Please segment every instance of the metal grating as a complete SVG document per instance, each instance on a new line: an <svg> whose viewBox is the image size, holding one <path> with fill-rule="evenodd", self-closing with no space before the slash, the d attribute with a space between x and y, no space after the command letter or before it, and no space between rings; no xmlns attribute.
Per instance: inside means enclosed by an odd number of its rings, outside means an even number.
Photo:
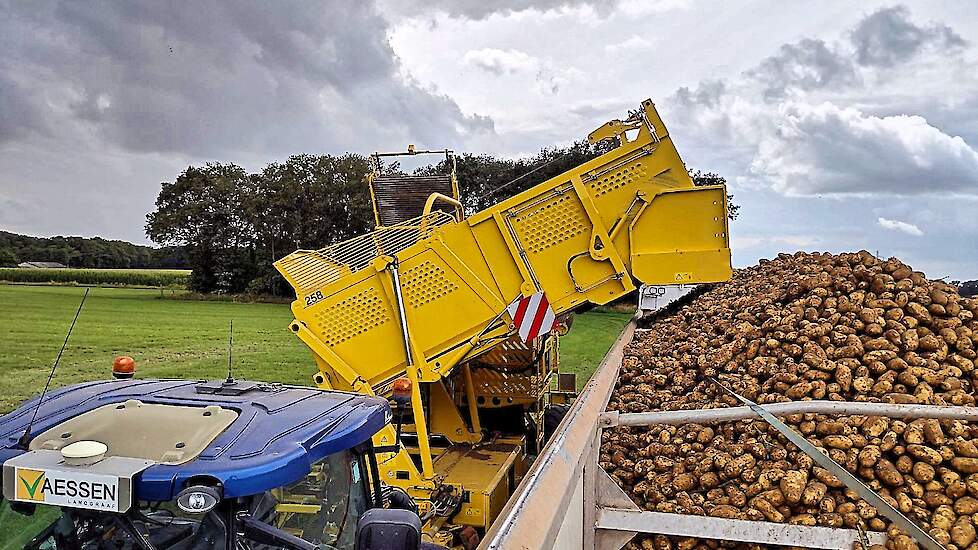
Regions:
<svg viewBox="0 0 978 550"><path fill-rule="evenodd" d="M433 228L455 222L452 215L439 211L434 211L427 215L415 218L398 225L378 229L370 233L315 251L299 250L276 262L275 267L292 283L300 297L311 291L317 290L345 276L356 272L368 266L373 259L381 255L393 255L423 239L430 235Z"/></svg>
<svg viewBox="0 0 978 550"><path fill-rule="evenodd" d="M478 357L478 363L499 368L512 367L518 369L522 369L533 362L536 352L535 347L528 346L517 334L505 340L488 351Z"/></svg>
<svg viewBox="0 0 978 550"><path fill-rule="evenodd" d="M642 162L636 162L604 177L592 181L590 185L596 196L601 196L624 186L630 185L636 177L643 179L647 177L647 170L642 167Z"/></svg>
<svg viewBox="0 0 978 550"><path fill-rule="evenodd" d="M375 209L378 213L380 226L388 226L398 224L417 216L423 212L426 201L432 193L440 193L449 197L455 197L451 176L445 174L428 176L390 175L374 177L370 182ZM436 209L454 213L454 207L436 203Z"/></svg>
<svg viewBox="0 0 978 550"><path fill-rule="evenodd" d="M540 377L536 375L524 376L516 376L501 372L482 368L477 368L472 371L473 382L476 395L490 397L536 398L542 389ZM493 403L497 405L502 403Z"/></svg>
<svg viewBox="0 0 978 550"><path fill-rule="evenodd" d="M457 285L447 278L443 269L429 261L425 261L420 264L407 270L403 273L402 286L406 299L412 308L417 308L446 296L457 289Z"/></svg>
<svg viewBox="0 0 978 550"><path fill-rule="evenodd" d="M576 195L565 193L554 199L546 202L535 208L531 209L517 217L514 225L519 228L520 236L522 242L528 252L536 254L584 233L590 229L590 222Z"/></svg>
<svg viewBox="0 0 978 550"><path fill-rule="evenodd" d="M335 346L366 332L391 320L391 314L386 304L375 288L370 287L362 291L317 312L313 315L322 337L327 346Z"/></svg>

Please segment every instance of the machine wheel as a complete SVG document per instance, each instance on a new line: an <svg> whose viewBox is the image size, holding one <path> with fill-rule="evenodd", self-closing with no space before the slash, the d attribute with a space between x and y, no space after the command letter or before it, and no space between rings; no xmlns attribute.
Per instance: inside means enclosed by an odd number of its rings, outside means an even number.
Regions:
<svg viewBox="0 0 978 550"><path fill-rule="evenodd" d="M544 443L549 442L555 431L570 409L570 404L553 404L548 407L544 416Z"/></svg>

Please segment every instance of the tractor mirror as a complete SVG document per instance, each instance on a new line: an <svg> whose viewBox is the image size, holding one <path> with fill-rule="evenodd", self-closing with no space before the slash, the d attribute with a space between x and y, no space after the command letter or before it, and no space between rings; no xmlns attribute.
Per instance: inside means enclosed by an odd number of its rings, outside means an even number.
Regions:
<svg viewBox="0 0 978 550"><path fill-rule="evenodd" d="M358 521L356 536L356 550L419 550L421 543L421 522L418 514L405 510L376 508L367 511Z"/></svg>
<svg viewBox="0 0 978 550"><path fill-rule="evenodd" d="M253 542L290 550L318 550L319 546L302 539L275 527L258 520L246 513L237 514L237 523L246 538Z"/></svg>

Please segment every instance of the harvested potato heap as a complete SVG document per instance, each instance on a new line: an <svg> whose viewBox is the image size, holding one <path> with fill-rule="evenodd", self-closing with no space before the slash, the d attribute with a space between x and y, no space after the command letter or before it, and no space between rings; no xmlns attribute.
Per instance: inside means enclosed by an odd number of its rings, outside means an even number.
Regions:
<svg viewBox="0 0 978 550"><path fill-rule="evenodd" d="M881 261L866 251L839 255L795 253L736 272L731 282L715 286L672 314L658 318L630 344L608 409L629 412L727 407L741 405L707 378L717 378L734 391L760 404L810 399L974 406L978 375L975 371L978 301L961 298L953 286L931 280L895 259ZM887 531L889 522L760 419L714 425L654 426L608 430L603 434L600 462L642 509L699 515ZM978 427L959 421L920 420L907 422L878 417L808 415L790 415L783 420L907 515L920 523L948 549L978 548ZM632 545L644 548L717 548L716 541L652 537ZM893 549L917 548L911 539L893 530L889 542Z"/></svg>

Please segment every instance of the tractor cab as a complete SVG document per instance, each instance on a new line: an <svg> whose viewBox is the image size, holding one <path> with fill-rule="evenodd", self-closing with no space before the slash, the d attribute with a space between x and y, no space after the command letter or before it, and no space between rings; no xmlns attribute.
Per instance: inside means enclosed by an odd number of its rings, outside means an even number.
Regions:
<svg viewBox="0 0 978 550"><path fill-rule="evenodd" d="M416 512L383 508L384 494L371 437L391 421L390 404L379 398L335 391L242 381L110 380L73 385L49 392L40 407L36 398L0 419L0 457L4 498L0 504L0 535L7 547L44 550L271 549L314 550L376 548L419 549L421 524Z"/></svg>

